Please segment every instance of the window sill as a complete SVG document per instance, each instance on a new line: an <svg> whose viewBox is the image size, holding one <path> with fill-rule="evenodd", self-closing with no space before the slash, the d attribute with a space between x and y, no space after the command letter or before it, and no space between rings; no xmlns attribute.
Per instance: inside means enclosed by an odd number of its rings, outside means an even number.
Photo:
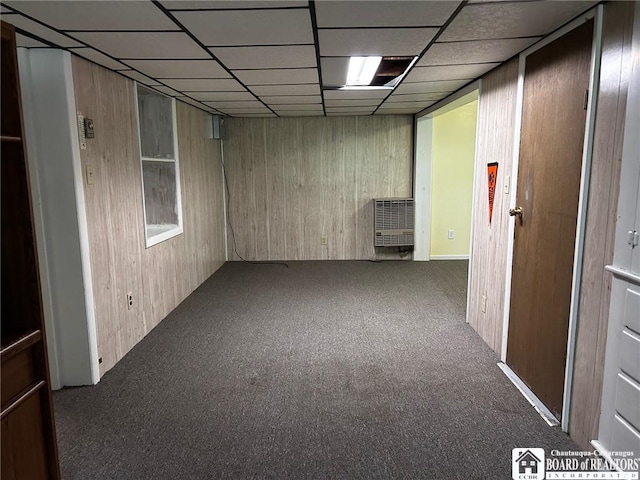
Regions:
<svg viewBox="0 0 640 480"><path fill-rule="evenodd" d="M183 227L175 225L147 225L145 232L146 238L146 248L150 247L167 240L183 233Z"/></svg>

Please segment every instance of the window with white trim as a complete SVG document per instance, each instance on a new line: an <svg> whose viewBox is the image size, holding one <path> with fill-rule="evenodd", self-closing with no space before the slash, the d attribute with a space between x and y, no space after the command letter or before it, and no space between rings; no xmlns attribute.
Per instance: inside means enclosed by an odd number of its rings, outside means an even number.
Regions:
<svg viewBox="0 0 640 480"><path fill-rule="evenodd" d="M177 147L175 104L174 99L137 84L136 95L142 183L146 246L149 247L183 232L178 152Z"/></svg>

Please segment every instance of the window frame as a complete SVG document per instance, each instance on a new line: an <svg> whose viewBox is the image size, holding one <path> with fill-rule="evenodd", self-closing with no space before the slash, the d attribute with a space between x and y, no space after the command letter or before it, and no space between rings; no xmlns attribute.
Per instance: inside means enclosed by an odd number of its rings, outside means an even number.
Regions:
<svg viewBox="0 0 640 480"><path fill-rule="evenodd" d="M140 180L143 211L143 222L145 242L145 247L149 248L184 233L183 224L183 215L179 153L178 150L176 102L175 98L165 95L150 88L145 85L138 82L134 81L134 89L136 121L136 127L138 138L138 157L140 172ZM178 225L172 229L150 236L148 234L147 211L144 184L144 173L143 162L172 163L175 165L176 190L176 198ZM165 97L170 98L171 102L171 107L173 138L173 159L144 157L142 153L141 126L139 108L138 87L142 87L154 94Z"/></svg>

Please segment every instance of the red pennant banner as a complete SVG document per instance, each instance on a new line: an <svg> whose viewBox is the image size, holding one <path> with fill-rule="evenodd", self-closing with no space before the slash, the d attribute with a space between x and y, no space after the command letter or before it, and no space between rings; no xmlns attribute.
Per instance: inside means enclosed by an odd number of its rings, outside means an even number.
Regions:
<svg viewBox="0 0 640 480"><path fill-rule="evenodd" d="M494 162L487 165L488 173L488 189L489 211L489 223L491 224L494 202L496 186L498 169L498 162Z"/></svg>

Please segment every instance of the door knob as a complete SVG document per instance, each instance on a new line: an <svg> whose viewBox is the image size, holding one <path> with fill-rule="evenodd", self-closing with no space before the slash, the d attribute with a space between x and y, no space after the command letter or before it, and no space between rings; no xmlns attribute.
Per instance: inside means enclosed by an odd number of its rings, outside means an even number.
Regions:
<svg viewBox="0 0 640 480"><path fill-rule="evenodd" d="M522 220L523 210L521 206L518 206L509 210L509 215L512 216L518 216Z"/></svg>

